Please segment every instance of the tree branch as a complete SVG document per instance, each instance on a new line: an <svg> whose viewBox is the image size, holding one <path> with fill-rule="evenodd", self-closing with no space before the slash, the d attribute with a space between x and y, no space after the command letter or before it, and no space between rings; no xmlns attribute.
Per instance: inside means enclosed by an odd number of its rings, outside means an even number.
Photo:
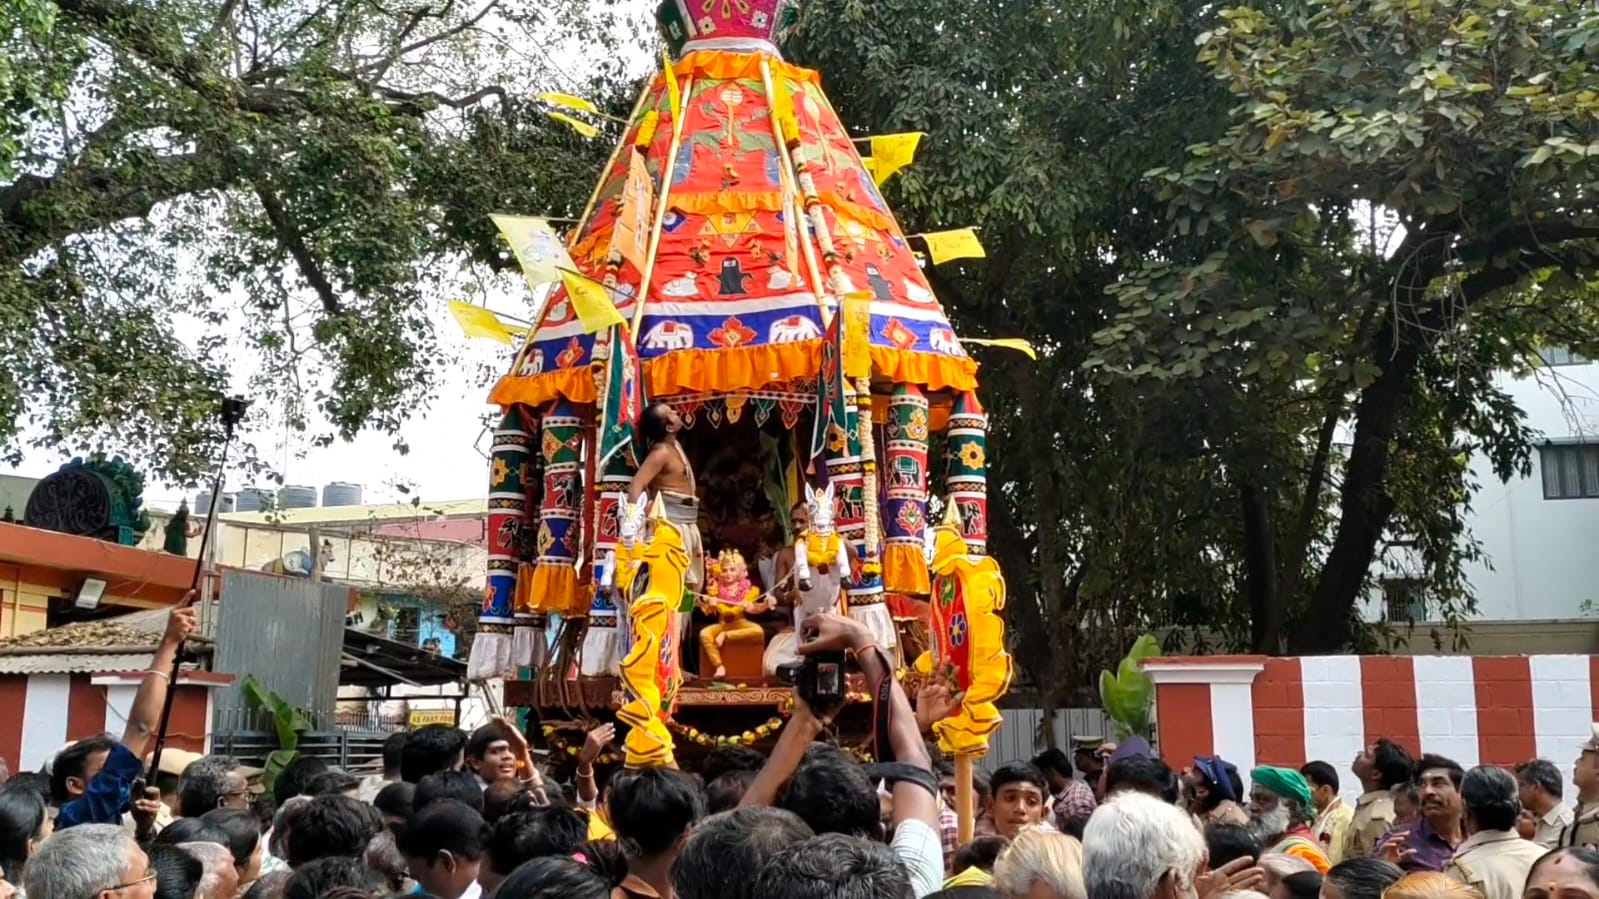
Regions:
<svg viewBox="0 0 1599 899"><path fill-rule="evenodd" d="M504 88L494 85L484 87L458 98L451 98L433 91L411 92L375 85L369 85L370 89L387 99L410 104L416 104L420 101L426 101L436 105L459 109L471 106L490 96L498 97L503 102L508 101L508 93Z"/></svg>
<svg viewBox="0 0 1599 899"><path fill-rule="evenodd" d="M436 35L432 35L408 44L402 43L424 17L419 13L400 33L396 39L396 48L388 55L371 66L376 69L370 76L373 80L380 79L395 62L409 54L460 34L475 26L493 10L500 5L501 0L489 0L482 9L472 16Z"/></svg>
<svg viewBox="0 0 1599 899"><path fill-rule="evenodd" d="M272 191L258 182L254 188L277 238L289 252L302 275L317 294L324 310L330 315L339 315L343 311L335 287L322 271L314 255L279 198Z"/></svg>
<svg viewBox="0 0 1599 899"><path fill-rule="evenodd" d="M11 265L72 234L107 226L122 220L146 216L158 204L191 194L225 188L233 182L237 174L229 161L198 152L142 160L137 169L110 167L73 167L52 176L25 175L0 189L0 260Z"/></svg>

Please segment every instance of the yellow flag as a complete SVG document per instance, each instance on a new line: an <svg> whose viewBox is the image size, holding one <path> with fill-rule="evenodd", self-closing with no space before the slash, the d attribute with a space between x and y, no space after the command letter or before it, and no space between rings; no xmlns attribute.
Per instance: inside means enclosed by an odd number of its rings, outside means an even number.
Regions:
<svg viewBox="0 0 1599 899"><path fill-rule="evenodd" d="M629 167L621 198L621 207L614 224L610 247L642 274L646 266L650 229L649 225L653 203L653 188L641 153L633 152L629 154Z"/></svg>
<svg viewBox="0 0 1599 899"><path fill-rule="evenodd" d="M466 337L491 339L506 344L512 343L510 332L489 309L469 303L451 300L448 305L451 313L461 327Z"/></svg>
<svg viewBox="0 0 1599 899"><path fill-rule="evenodd" d="M926 243L933 264L941 264L947 261L965 258L986 258L986 253L973 228L963 228L949 231L929 233L919 235Z"/></svg>
<svg viewBox="0 0 1599 899"><path fill-rule="evenodd" d="M873 175L878 184L882 184L895 173L911 164L923 133L919 132L903 133L870 137L871 156L874 161Z"/></svg>
<svg viewBox="0 0 1599 899"><path fill-rule="evenodd" d="M971 345L990 346L1008 349L1023 353L1031 359L1037 361L1037 352L1028 340L1017 338L998 338L986 339L962 337L958 339L962 345Z"/></svg>
<svg viewBox="0 0 1599 899"><path fill-rule="evenodd" d="M549 118L565 124L580 135L589 139L593 139L599 135L599 130L591 124L559 112L550 111L546 113Z"/></svg>
<svg viewBox="0 0 1599 899"><path fill-rule="evenodd" d="M545 92L538 95L539 99L551 104L561 106L583 112L598 114L598 109L594 104L586 99L562 92Z"/></svg>
<svg viewBox="0 0 1599 899"><path fill-rule="evenodd" d="M871 363L869 341L870 329L870 303L874 294L870 291L859 291L843 295L840 312L842 316L842 367L846 378L853 380L870 376Z"/></svg>
<svg viewBox="0 0 1599 899"><path fill-rule="evenodd" d="M540 285L561 281L560 268L571 269L575 266L564 245L546 219L520 216L492 215L492 219L510 247L524 273L525 278L530 288L537 289Z"/></svg>
<svg viewBox="0 0 1599 899"><path fill-rule="evenodd" d="M780 133L785 144L792 147L798 143L799 139L794 97L787 78L780 72L773 76L773 95L770 100L772 113L778 124Z"/></svg>
<svg viewBox="0 0 1599 899"><path fill-rule="evenodd" d="M861 159L865 171L876 181L875 160L873 156L864 156Z"/></svg>
<svg viewBox="0 0 1599 899"><path fill-rule="evenodd" d="M681 131L680 119L682 108L681 89L668 52L663 48L662 55L664 80L669 101L669 108L674 127Z"/></svg>
<svg viewBox="0 0 1599 899"><path fill-rule="evenodd" d="M625 320L611 300L608 289L602 284L580 273L563 268L560 272L562 282L566 290L568 298L586 333L596 333L613 325L625 324Z"/></svg>

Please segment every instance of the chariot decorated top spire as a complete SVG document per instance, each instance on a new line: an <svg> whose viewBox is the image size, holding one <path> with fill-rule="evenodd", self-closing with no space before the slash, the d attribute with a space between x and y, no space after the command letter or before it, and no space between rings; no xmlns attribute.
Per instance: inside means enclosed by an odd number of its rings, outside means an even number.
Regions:
<svg viewBox="0 0 1599 899"><path fill-rule="evenodd" d="M702 49L745 51L765 51L776 55L778 45L797 19L799 0L662 0L657 10L657 19L673 55L679 57L685 52Z"/></svg>

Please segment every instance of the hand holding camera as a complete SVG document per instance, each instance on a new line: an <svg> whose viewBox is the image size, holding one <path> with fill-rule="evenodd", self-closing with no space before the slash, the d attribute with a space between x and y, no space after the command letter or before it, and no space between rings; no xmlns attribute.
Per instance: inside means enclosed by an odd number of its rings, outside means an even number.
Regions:
<svg viewBox="0 0 1599 899"><path fill-rule="evenodd" d="M825 719L836 713L844 704L847 691L847 676L852 652L872 643L871 633L858 623L846 617L828 613L809 616L802 626L802 640L797 647L801 661L779 666L777 672L780 679L794 687L798 698L819 717Z"/></svg>
<svg viewBox="0 0 1599 899"><path fill-rule="evenodd" d="M872 635L859 621L834 613L821 613L807 616L802 627L801 640L796 651L802 656L823 652L854 652L872 643Z"/></svg>

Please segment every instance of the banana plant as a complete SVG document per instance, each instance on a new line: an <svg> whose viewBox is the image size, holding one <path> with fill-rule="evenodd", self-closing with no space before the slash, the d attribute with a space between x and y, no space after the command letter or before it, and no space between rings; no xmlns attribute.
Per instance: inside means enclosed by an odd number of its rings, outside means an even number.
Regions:
<svg viewBox="0 0 1599 899"><path fill-rule="evenodd" d="M251 675L246 675L241 686L247 701L253 708L271 713L279 747L268 755L263 766L262 779L263 786L270 792L279 773L299 755L298 744L302 734L312 729L312 723L305 713L292 705L278 694L265 688Z"/></svg>
<svg viewBox="0 0 1599 899"><path fill-rule="evenodd" d="M1161 655L1159 643L1154 636L1146 634L1139 637L1119 664L1116 671L1101 670L1099 682L1099 691L1103 709L1112 720L1118 741L1134 736L1151 737L1150 717L1153 701L1153 685L1148 676L1140 671L1140 661Z"/></svg>

